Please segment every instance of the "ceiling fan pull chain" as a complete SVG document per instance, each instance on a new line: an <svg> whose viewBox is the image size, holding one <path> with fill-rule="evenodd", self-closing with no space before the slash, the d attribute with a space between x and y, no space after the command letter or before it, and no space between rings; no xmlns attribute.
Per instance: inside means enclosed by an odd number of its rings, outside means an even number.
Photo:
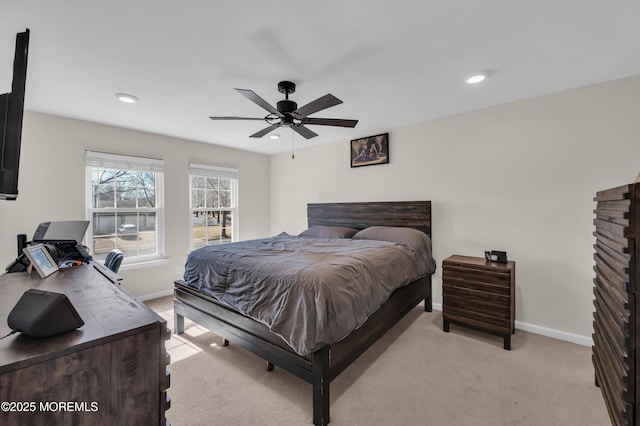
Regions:
<svg viewBox="0 0 640 426"><path fill-rule="evenodd" d="M294 134L292 130L291 133L292 149L292 160L295 159L294 150Z"/></svg>

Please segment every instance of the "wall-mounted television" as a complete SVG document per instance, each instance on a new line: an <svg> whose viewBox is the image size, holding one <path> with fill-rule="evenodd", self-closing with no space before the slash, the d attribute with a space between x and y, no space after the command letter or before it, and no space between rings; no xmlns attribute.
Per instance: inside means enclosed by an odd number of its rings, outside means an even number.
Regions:
<svg viewBox="0 0 640 426"><path fill-rule="evenodd" d="M18 179L24 103L27 68L27 62L29 38L29 28L23 32L17 34L16 41L15 55L13 65L13 75L11 92L0 95L0 200L16 200L18 193Z"/></svg>

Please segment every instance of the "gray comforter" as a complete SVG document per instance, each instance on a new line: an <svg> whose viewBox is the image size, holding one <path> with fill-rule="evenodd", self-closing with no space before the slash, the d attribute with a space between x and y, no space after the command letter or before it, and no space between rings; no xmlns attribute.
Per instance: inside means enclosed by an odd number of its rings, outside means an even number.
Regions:
<svg viewBox="0 0 640 426"><path fill-rule="evenodd" d="M300 355L305 355L324 345L337 342L361 325L389 296L394 290L432 271L427 270L424 265L434 265L433 258L419 258L420 254L407 244L369 240L335 239L321 239L292 236L283 233L275 237L200 248L192 252L186 262L184 280L186 284L223 302L238 311L264 324L281 337Z"/></svg>

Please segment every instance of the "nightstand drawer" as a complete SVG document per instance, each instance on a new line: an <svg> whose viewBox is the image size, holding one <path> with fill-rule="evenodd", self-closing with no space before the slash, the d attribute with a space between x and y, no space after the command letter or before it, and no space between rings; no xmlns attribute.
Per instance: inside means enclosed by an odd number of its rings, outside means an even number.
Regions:
<svg viewBox="0 0 640 426"><path fill-rule="evenodd" d="M509 320L500 319L480 314L475 314L471 315L466 311L455 308L450 308L448 312L443 314L445 320L453 322L462 325L466 325L486 331L489 331L498 334L504 334L504 337L510 340L511 328ZM510 341L505 340L505 345L510 345ZM507 346L505 349L509 349Z"/></svg>
<svg viewBox="0 0 640 426"><path fill-rule="evenodd" d="M482 276L478 276L474 279L462 279L454 272L450 272L445 269L443 272L443 286L452 286L457 288L473 290L480 292L484 292L493 294L509 296L511 292L511 288L510 283L493 283L482 279Z"/></svg>
<svg viewBox="0 0 640 426"><path fill-rule="evenodd" d="M470 268L462 267L456 264L443 264L443 279L454 279L461 281L472 283L478 283L500 287L510 287L511 277L510 271L501 270L497 271L492 269L480 268Z"/></svg>
<svg viewBox="0 0 640 426"><path fill-rule="evenodd" d="M483 289L470 288L448 283L443 283L443 296L448 298L449 297L458 297L463 298L471 303L475 303L475 301L489 303L502 308L503 309L508 309L511 303L511 299L510 292L503 289L499 292L490 292Z"/></svg>
<svg viewBox="0 0 640 426"><path fill-rule="evenodd" d="M510 319L510 314L509 305L498 305L485 300L475 299L472 300L461 296L445 295L446 303L443 309L446 313L446 310L453 307L459 310L463 310L469 312L471 316L472 314L477 313L500 319Z"/></svg>

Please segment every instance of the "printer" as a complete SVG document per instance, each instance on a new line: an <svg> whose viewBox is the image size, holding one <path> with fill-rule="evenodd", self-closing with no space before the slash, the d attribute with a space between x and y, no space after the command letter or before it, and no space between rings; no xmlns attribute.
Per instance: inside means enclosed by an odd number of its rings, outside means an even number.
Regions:
<svg viewBox="0 0 640 426"><path fill-rule="evenodd" d="M20 272L26 270L30 262L22 252L23 248L30 244L37 244L42 243L47 249L53 258L58 264L69 261L76 261L87 262L93 259L88 251L87 247L81 244L90 222L77 220L75 221L67 221L45 222L40 224L36 230L31 241L27 242L24 235L18 235L18 257L6 268L6 272Z"/></svg>

